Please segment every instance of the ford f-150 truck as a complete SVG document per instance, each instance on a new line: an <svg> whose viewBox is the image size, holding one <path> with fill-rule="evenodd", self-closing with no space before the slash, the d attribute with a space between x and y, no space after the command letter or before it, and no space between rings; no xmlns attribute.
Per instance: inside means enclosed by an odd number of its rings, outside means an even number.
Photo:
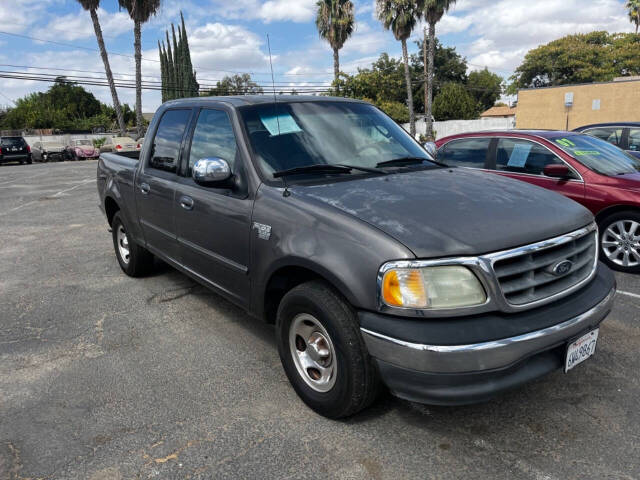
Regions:
<svg viewBox="0 0 640 480"><path fill-rule="evenodd" d="M479 402L559 368L567 372L595 353L600 324L611 310L616 284L610 269L598 262L598 235L592 214L577 203L541 188L487 173L437 164L420 144L377 108L365 102L327 97L246 96L185 99L165 103L155 114L140 152L101 155L97 168L100 203L111 229L117 259L124 273L136 277L150 270L154 255L246 310L249 314L274 324L280 358L293 388L309 407L331 419L352 415L370 404L383 384L398 397L425 403L451 405Z"/></svg>

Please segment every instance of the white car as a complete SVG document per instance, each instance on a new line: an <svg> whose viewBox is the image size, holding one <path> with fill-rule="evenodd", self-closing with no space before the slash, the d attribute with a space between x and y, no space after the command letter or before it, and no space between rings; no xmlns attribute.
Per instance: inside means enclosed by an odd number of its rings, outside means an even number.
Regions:
<svg viewBox="0 0 640 480"><path fill-rule="evenodd" d="M37 141L32 146L32 155L33 161L45 162L54 161L60 161L64 160L65 146L61 143L53 141Z"/></svg>
<svg viewBox="0 0 640 480"><path fill-rule="evenodd" d="M110 152L114 153L131 152L135 152L137 149L137 145L136 141L129 137L119 137L108 137L104 144L100 148L100 153Z"/></svg>

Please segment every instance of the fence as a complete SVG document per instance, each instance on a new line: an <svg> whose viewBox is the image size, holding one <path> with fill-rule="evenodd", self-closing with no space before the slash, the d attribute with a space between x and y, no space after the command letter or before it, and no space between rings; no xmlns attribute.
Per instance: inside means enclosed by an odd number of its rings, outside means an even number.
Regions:
<svg viewBox="0 0 640 480"><path fill-rule="evenodd" d="M499 130L510 130L515 128L515 117L509 118L483 118L475 120L460 120L440 121L434 122L434 129L437 139L456 134L476 131ZM416 122L416 135L426 135L426 123L422 118ZM409 129L409 123L401 125L408 131Z"/></svg>
<svg viewBox="0 0 640 480"><path fill-rule="evenodd" d="M77 140L86 139L90 140L117 135L113 133L105 133L103 134L73 134L51 135L25 135L24 137L27 143L32 146L37 141L44 142L42 141L57 143L64 145L68 145L71 140Z"/></svg>

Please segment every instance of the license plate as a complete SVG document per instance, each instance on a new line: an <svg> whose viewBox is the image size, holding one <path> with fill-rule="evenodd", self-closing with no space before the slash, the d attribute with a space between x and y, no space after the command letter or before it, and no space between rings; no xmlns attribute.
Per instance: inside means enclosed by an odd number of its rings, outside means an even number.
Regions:
<svg viewBox="0 0 640 480"><path fill-rule="evenodd" d="M565 373L592 356L595 352L599 331L599 329L595 329L572 342L568 345L567 350L565 364Z"/></svg>

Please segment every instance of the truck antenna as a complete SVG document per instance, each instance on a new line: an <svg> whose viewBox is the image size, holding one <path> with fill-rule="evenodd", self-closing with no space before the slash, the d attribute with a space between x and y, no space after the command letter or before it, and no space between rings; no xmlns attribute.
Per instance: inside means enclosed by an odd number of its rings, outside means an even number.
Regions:
<svg viewBox="0 0 640 480"><path fill-rule="evenodd" d="M277 97L275 89L275 85L274 74L272 63L272 57L270 45L270 38L268 33L267 35L267 39L269 56L270 68L272 80L272 90L274 99L274 103L275 115L277 123L278 129L278 135L280 135L280 127L278 113L278 106ZM290 195L285 177L283 175L282 179L284 187L283 196L288 198Z"/></svg>

